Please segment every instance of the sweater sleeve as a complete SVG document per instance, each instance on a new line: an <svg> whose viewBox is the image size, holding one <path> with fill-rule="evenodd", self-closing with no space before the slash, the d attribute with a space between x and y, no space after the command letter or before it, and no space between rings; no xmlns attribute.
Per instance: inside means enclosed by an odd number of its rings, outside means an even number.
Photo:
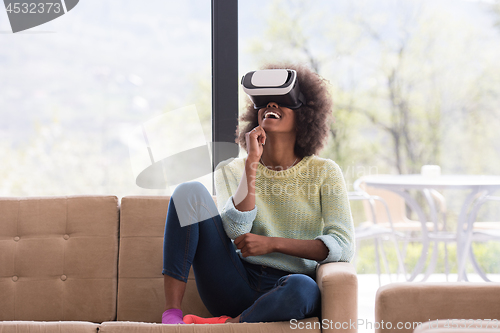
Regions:
<svg viewBox="0 0 500 333"><path fill-rule="evenodd" d="M235 163L232 163L233 158L225 161L220 162L216 168L214 177L215 181L217 204L222 221L224 229L229 238L234 239L241 235L250 232L257 213L257 206L255 206L253 210L243 212L236 209L233 202L233 195L238 187L244 168L241 170L241 174L237 174L240 168L235 167Z"/></svg>
<svg viewBox="0 0 500 333"><path fill-rule="evenodd" d="M346 188L346 184L340 168L335 162L331 161L326 170L325 179L320 190L321 198L322 215L324 222L323 234L315 238L322 240L330 252L326 259L317 263L321 264L340 261L349 262L353 259L355 248L354 227Z"/></svg>

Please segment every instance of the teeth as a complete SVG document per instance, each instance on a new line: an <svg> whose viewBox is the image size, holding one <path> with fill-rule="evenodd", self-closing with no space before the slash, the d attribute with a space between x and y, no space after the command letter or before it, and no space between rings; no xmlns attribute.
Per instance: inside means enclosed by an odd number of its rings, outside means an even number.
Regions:
<svg viewBox="0 0 500 333"><path fill-rule="evenodd" d="M270 111L271 112L267 112L264 117L265 118L269 118L270 115L274 115L277 119L280 119L280 115L274 112Z"/></svg>

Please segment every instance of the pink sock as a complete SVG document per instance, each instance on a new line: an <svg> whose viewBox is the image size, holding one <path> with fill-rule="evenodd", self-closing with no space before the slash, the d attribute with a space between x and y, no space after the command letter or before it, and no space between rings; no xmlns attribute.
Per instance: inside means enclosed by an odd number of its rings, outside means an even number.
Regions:
<svg viewBox="0 0 500 333"><path fill-rule="evenodd" d="M174 309L169 309L164 312L162 316L162 324L185 324L185 323L182 319L183 315L181 310L173 308Z"/></svg>

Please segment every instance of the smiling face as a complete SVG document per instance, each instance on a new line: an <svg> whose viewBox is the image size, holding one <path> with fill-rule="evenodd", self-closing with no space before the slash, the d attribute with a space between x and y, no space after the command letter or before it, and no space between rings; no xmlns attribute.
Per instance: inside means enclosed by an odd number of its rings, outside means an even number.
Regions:
<svg viewBox="0 0 500 333"><path fill-rule="evenodd" d="M274 102L269 102L267 107L259 109L258 114L258 122L266 132L274 132L295 133L295 114L293 110L289 108L281 106Z"/></svg>

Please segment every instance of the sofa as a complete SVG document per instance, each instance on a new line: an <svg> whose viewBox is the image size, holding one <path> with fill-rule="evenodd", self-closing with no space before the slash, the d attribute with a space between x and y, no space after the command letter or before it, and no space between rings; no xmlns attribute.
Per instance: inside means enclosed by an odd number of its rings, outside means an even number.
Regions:
<svg viewBox="0 0 500 333"><path fill-rule="evenodd" d="M386 285L378 289L376 297L374 326L372 330L378 333L396 332L401 333L480 333L500 333L500 283L443 282L439 283L435 282L416 283L394 283ZM357 329L367 329L362 324Z"/></svg>
<svg viewBox="0 0 500 333"><path fill-rule="evenodd" d="M322 318L309 318L296 322L253 323L206 325L161 325L161 315L164 309L163 277L161 273L164 225L170 196L134 196L124 197L120 200L115 196L89 196L0 198L0 333L75 332L79 333L114 332L289 332L298 329L311 332L333 332L336 323L356 322L357 318L357 280L354 267L351 263L331 263L318 266L316 279L322 294ZM182 305L183 312L207 317L211 315L204 306L198 294L192 270ZM355 333L356 329L350 326L342 330Z"/></svg>

